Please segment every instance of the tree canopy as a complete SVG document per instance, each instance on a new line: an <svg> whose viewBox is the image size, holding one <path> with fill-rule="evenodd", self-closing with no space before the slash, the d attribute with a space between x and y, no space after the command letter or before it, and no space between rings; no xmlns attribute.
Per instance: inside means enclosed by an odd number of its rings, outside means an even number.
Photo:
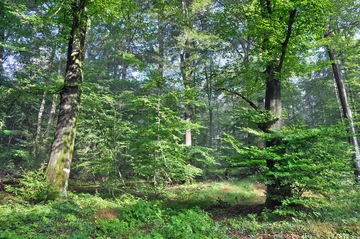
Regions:
<svg viewBox="0 0 360 239"><path fill-rule="evenodd" d="M303 1L261 0L249 1L219 0L165 0L131 1L52 0L30 1L17 0L0 2L0 100L0 176L18 175L23 168L34 169L46 162L48 181L66 196L68 180L100 183L112 187L135 181L145 181L153 187L155 195L159 195L164 186L196 180L209 180L224 176L239 177L254 175L267 186L267 207L300 203L305 191L327 194L340 181L353 182L352 171L360 169L357 140L357 124L360 99L358 78L359 50L359 2L350 0Z"/></svg>

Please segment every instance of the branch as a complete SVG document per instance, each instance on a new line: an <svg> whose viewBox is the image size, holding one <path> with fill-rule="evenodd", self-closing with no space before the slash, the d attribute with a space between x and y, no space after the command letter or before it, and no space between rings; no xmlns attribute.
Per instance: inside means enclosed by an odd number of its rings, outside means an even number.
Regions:
<svg viewBox="0 0 360 239"><path fill-rule="evenodd" d="M289 11L289 19L287 28L287 32L286 37L283 43L282 44L281 56L280 59L279 64L276 70L278 72L280 72L282 68L283 63L285 58L287 48L291 35L292 31L292 27L294 23L295 19L296 11L296 9L292 9L294 10Z"/></svg>
<svg viewBox="0 0 360 239"><path fill-rule="evenodd" d="M327 26L326 29L326 33L324 35L325 38L337 32L337 31L346 30L350 27L355 27L359 25L360 21L355 21L353 22L352 22L346 25L340 26L336 28L330 29L330 26Z"/></svg>
<svg viewBox="0 0 360 239"><path fill-rule="evenodd" d="M250 106L256 110L259 110L259 108L250 100L240 93L235 91L224 88L218 88L217 91L222 90L226 91L232 94L234 94L240 97L246 101L248 103L249 103Z"/></svg>

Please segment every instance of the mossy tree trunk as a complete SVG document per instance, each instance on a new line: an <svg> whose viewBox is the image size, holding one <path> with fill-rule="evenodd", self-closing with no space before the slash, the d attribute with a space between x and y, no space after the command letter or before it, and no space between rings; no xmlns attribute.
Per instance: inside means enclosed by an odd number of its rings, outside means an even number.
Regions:
<svg viewBox="0 0 360 239"><path fill-rule="evenodd" d="M76 128L78 116L78 109L81 92L81 86L83 78L83 64L85 52L85 41L87 29L87 25L86 6L87 0L74 0L72 4L73 22L68 47L66 73L64 81L64 85L60 93L60 106L54 141L53 141L50 158L46 174L51 184L59 189L61 195L66 196L72 158L76 133Z"/></svg>

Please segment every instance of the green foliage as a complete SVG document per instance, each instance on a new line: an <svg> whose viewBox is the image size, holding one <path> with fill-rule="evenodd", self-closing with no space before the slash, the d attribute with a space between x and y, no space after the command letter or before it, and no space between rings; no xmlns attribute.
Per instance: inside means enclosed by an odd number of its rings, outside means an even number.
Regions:
<svg viewBox="0 0 360 239"><path fill-rule="evenodd" d="M6 186L6 191L10 192L24 200L34 203L45 202L51 200L55 200L59 196L59 192L57 189L53 188L51 184L47 180L45 173L44 174L45 169L45 165L42 165L42 167L35 171L24 171L19 181L19 186L14 186L10 185Z"/></svg>
<svg viewBox="0 0 360 239"><path fill-rule="evenodd" d="M294 126L286 128L281 132L271 133L265 133L259 132L260 140L267 142L278 140L282 144L264 148L259 148L255 146L247 147L243 147L233 138L229 135L225 140L237 151L238 155L229 159L233 167L256 167L260 168L258 177L267 184L271 184L278 179L284 185L290 185L293 195L292 197L282 201L284 206L288 205L299 204L311 205L312 203L321 201L323 199L311 196L316 195L322 195L326 198L335 191L349 187L353 179L352 172L352 159L350 147L347 141L347 136L346 131L343 125L338 124L331 127L327 127L311 129L302 129ZM269 168L266 163L269 159L275 163L274 168Z"/></svg>
<svg viewBox="0 0 360 239"><path fill-rule="evenodd" d="M219 225L213 222L209 215L205 213L201 210L197 208L193 209L181 212L176 215L171 216L169 220L160 231L164 238L216 238L221 230Z"/></svg>
<svg viewBox="0 0 360 239"><path fill-rule="evenodd" d="M359 194L357 186L349 190L336 191L332 196L329 204L313 204L311 212L304 212L295 214L290 217L281 217L266 210L261 211L255 210L262 202L264 195L258 191L259 184L252 184L248 181L242 181L234 184L229 182L212 185L192 185L179 187L179 194L168 200L158 200L154 201L136 198L126 194L115 200L105 199L87 194L69 194L68 199L35 204L18 203L14 200L9 200L5 203L0 203L0 238L121 238L262 238L282 238L286 237L301 238L356 238L360 231L359 216ZM228 207L220 210L218 208L210 209L205 202L210 201L215 206L213 199L226 190L233 194L254 194L258 197L249 198L246 202L231 202ZM202 188L193 193L188 204L182 204L183 198L180 192L185 190L189 192L198 187ZM198 207L204 205L211 211L212 215ZM197 198L205 194L201 202ZM173 191L173 188L168 188L169 193Z"/></svg>
<svg viewBox="0 0 360 239"><path fill-rule="evenodd" d="M89 195L73 195L69 195L70 200L60 200L39 205L17 204L13 202L6 205L0 205L0 238L56 238L60 236L64 238L87 238L91 237L102 238L219 238L223 238L219 225L212 220L209 215L202 210L198 208L178 210L169 209L160 204L137 199L133 198L131 202L127 200L120 200L113 202Z"/></svg>

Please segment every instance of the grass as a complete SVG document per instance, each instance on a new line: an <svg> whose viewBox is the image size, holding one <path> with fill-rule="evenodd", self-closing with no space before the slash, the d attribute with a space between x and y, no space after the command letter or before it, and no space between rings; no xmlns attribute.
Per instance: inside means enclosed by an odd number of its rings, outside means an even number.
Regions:
<svg viewBox="0 0 360 239"><path fill-rule="evenodd" d="M259 183L245 180L243 181L215 182L206 182L189 185L178 185L166 188L162 192L158 197L154 197L148 187L134 187L118 189L104 190L87 188L87 193L80 193L81 188L76 188L77 193L70 194L68 198L45 203L31 204L13 195L6 193L0 194L0 238L344 238L359 238L360 232L360 193L355 189L336 195L326 204L314 204L310 210L297 212L290 216L286 216L272 213L263 208L263 204L265 199L264 186Z"/></svg>

